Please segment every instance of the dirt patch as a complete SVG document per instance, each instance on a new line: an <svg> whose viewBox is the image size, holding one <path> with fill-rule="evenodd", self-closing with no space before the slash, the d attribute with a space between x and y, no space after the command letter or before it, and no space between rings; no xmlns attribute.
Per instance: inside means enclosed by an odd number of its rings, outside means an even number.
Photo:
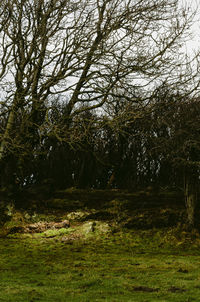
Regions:
<svg viewBox="0 0 200 302"><path fill-rule="evenodd" d="M69 228L70 226L70 224L68 220L65 220L61 222L40 222L23 226L17 226L13 227L9 230L9 234L20 233L41 233L48 230L52 230L64 228Z"/></svg>
<svg viewBox="0 0 200 302"><path fill-rule="evenodd" d="M186 269L182 269L181 267L178 271L178 272L183 273L187 273L190 272Z"/></svg>
<svg viewBox="0 0 200 302"><path fill-rule="evenodd" d="M131 216L128 212L126 217L123 218L122 224L125 228L132 229L132 228L146 230L154 228L159 228L172 227L177 225L177 223L181 221L182 217L182 213L180 210L179 212L173 209L160 209L153 208L149 209L145 209L141 210L139 209L132 211Z"/></svg>
<svg viewBox="0 0 200 302"><path fill-rule="evenodd" d="M157 288L152 288L144 286L134 286L133 289L134 291L143 292L157 292L160 290Z"/></svg>
<svg viewBox="0 0 200 302"><path fill-rule="evenodd" d="M168 290L169 292L174 293L182 293L187 291L185 289L173 286L171 286Z"/></svg>
<svg viewBox="0 0 200 302"><path fill-rule="evenodd" d="M115 217L115 215L107 211L99 211L95 213L93 213L91 214L86 217L86 220L100 220L104 221L111 220Z"/></svg>

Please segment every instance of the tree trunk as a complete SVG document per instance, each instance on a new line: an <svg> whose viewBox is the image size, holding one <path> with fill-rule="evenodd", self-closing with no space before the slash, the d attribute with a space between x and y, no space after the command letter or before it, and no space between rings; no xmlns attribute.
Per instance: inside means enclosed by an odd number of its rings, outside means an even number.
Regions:
<svg viewBox="0 0 200 302"><path fill-rule="evenodd" d="M11 130L12 130L13 125L15 116L15 112L13 108L10 112L7 123L5 131L1 142L0 149L0 162L3 158L5 149L6 149L7 143L8 140L10 135L9 135Z"/></svg>
<svg viewBox="0 0 200 302"><path fill-rule="evenodd" d="M188 173L185 175L184 192L185 198L185 202L187 214L187 220L188 226L193 228L196 224L195 217L196 212L197 196L197 192L196 179L193 174Z"/></svg>

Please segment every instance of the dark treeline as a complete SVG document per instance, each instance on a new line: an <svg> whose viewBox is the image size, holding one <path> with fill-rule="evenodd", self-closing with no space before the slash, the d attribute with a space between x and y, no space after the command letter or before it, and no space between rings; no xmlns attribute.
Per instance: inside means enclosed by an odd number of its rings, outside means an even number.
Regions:
<svg viewBox="0 0 200 302"><path fill-rule="evenodd" d="M47 193L47 197L54 191L74 187L84 189L118 189L134 191L143 189L149 186L154 190L171 189L184 191L189 224L194 226L200 175L199 163L200 159L200 103L198 98L188 99L173 94L166 91L158 90L152 98L141 106L141 102L129 103L122 99L106 109L107 114L103 115L99 112L85 111L75 118L70 120L64 119L66 107L59 101L53 102L50 110L41 110L40 114L45 114L46 123L42 123L42 127L35 129L28 111L18 114L12 135L13 139L1 164L1 190L9 192L14 197L17 191L33 188L37 188ZM5 113L1 126L6 122L7 117Z"/></svg>
<svg viewBox="0 0 200 302"><path fill-rule="evenodd" d="M4 159L1 169L1 188L14 186L27 187L43 184L50 184L55 189L62 189L70 187L103 189L108 188L113 188L133 190L150 186L154 188L167 187L183 188L187 177L198 182L199 178L199 171L198 166L200 158L200 105L199 101L176 100L172 97L161 96L140 109L137 105L126 108L114 108L111 115L103 117L96 113L86 112L81 115L78 120L71 123L69 136L63 139L48 128L41 136L26 137L26 133L22 133L24 128L22 124L27 122L28 118L22 121L19 117L16 123L16 143ZM61 122L64 109L62 105L52 107L48 118L53 124L55 120ZM17 147L19 143L24 145L21 149Z"/></svg>

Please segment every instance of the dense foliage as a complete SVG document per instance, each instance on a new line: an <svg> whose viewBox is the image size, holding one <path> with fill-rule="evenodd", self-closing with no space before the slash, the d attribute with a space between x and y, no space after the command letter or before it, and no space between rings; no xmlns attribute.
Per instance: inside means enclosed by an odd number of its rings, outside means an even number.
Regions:
<svg viewBox="0 0 200 302"><path fill-rule="evenodd" d="M46 129L40 139L35 143L31 153L30 148L19 151L17 147L13 149L9 156L5 157L1 169L1 186L16 186L23 187L45 184L57 189L61 189L69 187L88 188L117 188L134 190L138 188L149 186L158 187L183 187L185 173L190 173L195 177L197 182L199 177L200 125L199 121L200 111L200 104L197 99L188 101L172 96L158 94L154 100L141 109L136 105L130 109L122 108L112 112L110 116L102 116L94 112L83 113L71 127L66 140L61 140L51 133L51 128ZM65 107L55 105L49 114L49 119L53 122L55 118L63 123L62 118ZM21 137L28 144L29 140L16 131L22 127L20 118L15 122L16 140ZM123 118L129 114L129 119Z"/></svg>

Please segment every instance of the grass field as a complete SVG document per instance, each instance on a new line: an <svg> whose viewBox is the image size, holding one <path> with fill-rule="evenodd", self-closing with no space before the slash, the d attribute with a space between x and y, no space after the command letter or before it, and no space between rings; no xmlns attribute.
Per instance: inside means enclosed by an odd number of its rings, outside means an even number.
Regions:
<svg viewBox="0 0 200 302"><path fill-rule="evenodd" d="M35 236L31 235L23 237L12 236L0 239L0 301L11 302L39 301L52 302L66 301L79 302L105 301L112 302L118 301L165 302L179 302L200 301L200 248L199 240L197 237L194 245L184 233L180 239L174 238L172 230L159 230L153 229L146 231L125 230L112 233L91 235L84 238L75 238L68 239L59 231L57 236Z"/></svg>
<svg viewBox="0 0 200 302"><path fill-rule="evenodd" d="M200 236L198 231L189 232L184 228L185 214L184 209L178 201L178 197L172 194L152 195L121 193L117 191L87 192L72 190L68 190L60 193L50 200L38 205L31 202L27 210L17 210L11 206L8 210L10 219L0 229L0 302L31 302L35 301L48 302L91 302L95 301L120 302L158 302L179 302L200 301ZM65 221L69 221L69 227L54 228ZM47 230L43 226L48 226Z"/></svg>

